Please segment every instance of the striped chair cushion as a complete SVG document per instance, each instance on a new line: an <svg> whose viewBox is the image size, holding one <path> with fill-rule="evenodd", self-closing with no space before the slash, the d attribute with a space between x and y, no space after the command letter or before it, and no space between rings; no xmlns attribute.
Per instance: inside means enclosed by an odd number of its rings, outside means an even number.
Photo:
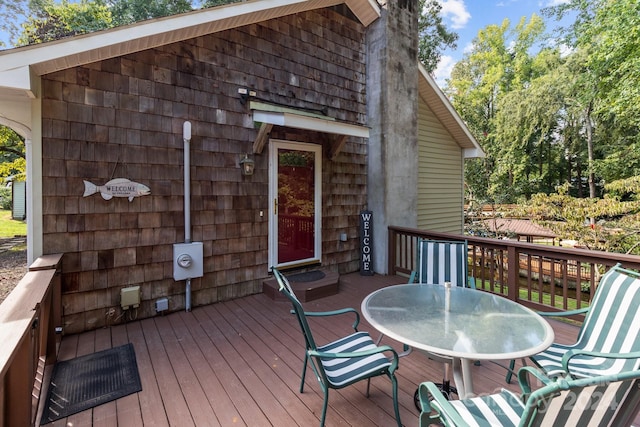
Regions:
<svg viewBox="0 0 640 427"><path fill-rule="evenodd" d="M383 354L379 353L367 357L349 358L321 358L321 362L324 368L328 381L336 388L349 384L360 378L365 377L374 372L382 372L389 368L391 364ZM367 332L356 332L346 337L317 348L318 352L338 353L363 351L377 348L370 336Z"/></svg>
<svg viewBox="0 0 640 427"><path fill-rule="evenodd" d="M636 393L637 387L635 379L626 381L610 382L578 389L566 390L555 396L539 409L537 416L533 425L546 426L609 426L612 419L616 417L619 409L623 409L620 403L629 400L627 397L631 392Z"/></svg>
<svg viewBox="0 0 640 427"><path fill-rule="evenodd" d="M486 396L482 396L464 400L451 400L450 403L469 426L484 427L489 427L502 426L506 427L513 426L518 426L522 415L524 411L524 405L517 395L507 390L503 389L500 393ZM443 412L435 400L431 404L441 413Z"/></svg>
<svg viewBox="0 0 640 427"><path fill-rule="evenodd" d="M563 373L561 362L562 356L571 349L577 349L609 353L626 353L640 350L640 280L623 273L614 268L610 270L602 277L599 286L576 343L572 345L563 345L555 343L543 352L532 357L533 361L550 376L559 375ZM613 374L626 370L632 369L636 363L635 359L623 360L601 359L584 356L577 356L570 361L570 370L575 377Z"/></svg>
<svg viewBox="0 0 640 427"><path fill-rule="evenodd" d="M449 281L455 286L466 286L467 282L467 252L465 242L444 242L424 240L420 242L420 247L418 265L418 282L423 283L444 284L445 281Z"/></svg>
<svg viewBox="0 0 640 427"><path fill-rule="evenodd" d="M608 426L623 407L622 402L637 401L636 396L631 397L632 392L638 394L636 380L626 380L624 381L603 381L595 385L567 388L542 393L535 398L531 397L525 406L517 395L506 390L494 395L484 396L463 400L454 400L449 402L461 418L471 427L483 427L548 426ZM449 426L455 424L440 407L436 400L430 404L437 409Z"/></svg>

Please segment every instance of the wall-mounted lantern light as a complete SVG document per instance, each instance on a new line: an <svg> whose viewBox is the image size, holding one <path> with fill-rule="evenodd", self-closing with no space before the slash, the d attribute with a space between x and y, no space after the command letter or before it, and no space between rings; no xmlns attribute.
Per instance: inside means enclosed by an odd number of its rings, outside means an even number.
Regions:
<svg viewBox="0 0 640 427"><path fill-rule="evenodd" d="M248 176L253 174L255 168L255 164L254 160L248 157L248 154L244 154L244 157L239 161L242 172L243 175Z"/></svg>

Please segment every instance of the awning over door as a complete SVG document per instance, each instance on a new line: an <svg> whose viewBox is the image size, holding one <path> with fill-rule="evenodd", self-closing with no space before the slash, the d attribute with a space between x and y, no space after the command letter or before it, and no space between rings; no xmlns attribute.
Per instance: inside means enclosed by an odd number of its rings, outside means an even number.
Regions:
<svg viewBox="0 0 640 427"><path fill-rule="evenodd" d="M342 149L348 136L364 138L369 138L369 128L364 126L341 122L327 116L290 108L275 106L263 103L251 102L250 107L253 111L253 121L261 124L259 132L253 145L253 152L257 154L261 153L268 139L269 134L274 125L279 126L308 130L326 133L334 135L331 143L330 158L335 158Z"/></svg>

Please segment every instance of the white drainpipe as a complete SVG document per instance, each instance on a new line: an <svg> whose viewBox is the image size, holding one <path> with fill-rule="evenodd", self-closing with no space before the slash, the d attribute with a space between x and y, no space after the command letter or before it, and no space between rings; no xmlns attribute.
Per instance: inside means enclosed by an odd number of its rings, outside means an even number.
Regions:
<svg viewBox="0 0 640 427"><path fill-rule="evenodd" d="M189 121L185 121L183 125L184 156L184 205L185 239L185 243L191 243L191 234L190 211L190 151L191 129L191 124Z"/></svg>
<svg viewBox="0 0 640 427"><path fill-rule="evenodd" d="M191 278L203 277L203 242L192 242L191 230L190 189L190 155L191 123L187 121L183 126L184 158L184 211L185 233L185 243L174 243L174 281L186 280L185 299L185 305L186 311L191 311Z"/></svg>
<svg viewBox="0 0 640 427"><path fill-rule="evenodd" d="M190 208L190 151L191 129L191 124L189 121L185 121L183 125L184 158L184 212L185 234L185 243L191 243L191 231ZM185 303L185 308L187 312L191 311L191 278L186 278Z"/></svg>

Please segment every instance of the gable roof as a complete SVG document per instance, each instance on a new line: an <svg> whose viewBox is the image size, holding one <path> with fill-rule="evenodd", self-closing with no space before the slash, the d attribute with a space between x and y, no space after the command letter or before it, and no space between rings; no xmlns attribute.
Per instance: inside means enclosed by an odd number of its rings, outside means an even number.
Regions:
<svg viewBox="0 0 640 427"><path fill-rule="evenodd" d="M375 0L253 0L189 12L177 15L145 21L130 25L72 37L42 44L27 46L0 52L0 88L12 88L13 92L0 91L0 96L7 94L15 96L23 91L25 96L33 97L30 70L39 76L56 71L123 55L200 36L297 13L345 4L366 27L380 16L380 10Z"/></svg>
<svg viewBox="0 0 640 427"><path fill-rule="evenodd" d="M345 4L364 26L368 26L380 16L380 8L375 0L251 0L145 21L130 25L67 38L55 41L0 51L0 124L8 125L25 137L29 132L28 125L31 112L30 101L38 96L38 76L147 49L297 13ZM448 100L422 65L419 65L419 94L463 149L465 157L483 157L484 153Z"/></svg>
<svg viewBox="0 0 640 427"><path fill-rule="evenodd" d="M427 71L422 64L418 65L420 76L418 85L419 95L446 129L449 131L454 139L463 150L463 154L464 158L484 157L484 152L450 102Z"/></svg>
<svg viewBox="0 0 640 427"><path fill-rule="evenodd" d="M486 219L482 221L487 228L488 229L493 232L512 233L518 236L535 237L556 238L557 236L553 231L530 220L511 218L494 218L490 219Z"/></svg>
<svg viewBox="0 0 640 427"><path fill-rule="evenodd" d="M250 0L166 17L153 19L129 25L45 43L0 51L0 125L8 125L25 138L31 138L32 100L38 97L39 76L56 71L141 51L151 48L293 14L345 4L364 26L368 26L380 16L380 9L375 0Z"/></svg>

